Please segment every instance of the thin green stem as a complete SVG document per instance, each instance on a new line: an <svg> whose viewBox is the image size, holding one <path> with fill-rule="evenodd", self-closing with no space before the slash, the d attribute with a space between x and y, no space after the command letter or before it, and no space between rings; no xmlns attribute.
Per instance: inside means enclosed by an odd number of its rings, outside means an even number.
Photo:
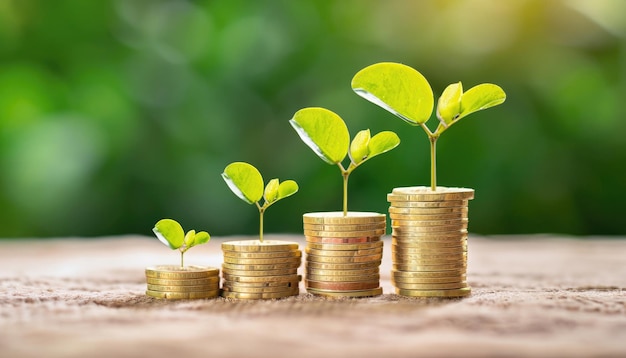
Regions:
<svg viewBox="0 0 626 358"><path fill-rule="evenodd" d="M180 265L182 269L184 266L184 255L185 251L181 251L181 260Z"/></svg>
<svg viewBox="0 0 626 358"><path fill-rule="evenodd" d="M429 135L430 146L431 158L431 191L435 191L437 186L436 169L436 142L438 138L438 136L431 136Z"/></svg>
<svg viewBox="0 0 626 358"><path fill-rule="evenodd" d="M260 242L263 242L263 234L264 228L263 230L264 216L264 211L262 208L260 211L260 225L259 238Z"/></svg>
<svg viewBox="0 0 626 358"><path fill-rule="evenodd" d="M350 173L346 171L342 171L343 183L343 217L347 216L348 206L348 181L349 175Z"/></svg>

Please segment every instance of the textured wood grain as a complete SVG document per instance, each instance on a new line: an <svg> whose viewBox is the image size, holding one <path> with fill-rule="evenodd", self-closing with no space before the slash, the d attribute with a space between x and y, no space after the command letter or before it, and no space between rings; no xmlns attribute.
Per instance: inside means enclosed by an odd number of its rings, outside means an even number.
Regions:
<svg viewBox="0 0 626 358"><path fill-rule="evenodd" d="M298 297L275 301L235 301L224 299L188 301L164 301L145 297L144 267L156 264L178 263L178 254L166 248L153 238L131 236L110 238L9 241L0 241L0 357L234 357L257 356L290 357L389 357L393 356L432 357L532 357L618 357L626 354L626 240L578 240L543 236L484 238L472 236L469 243L468 280L473 289L473 295L464 299L409 299L392 294L389 272L391 266L390 242L386 240L382 270L383 296L363 299L323 299L302 292ZM215 238L210 244L191 249L186 255L186 263L219 266L221 262L220 241L244 237ZM303 241L303 237L269 235L268 238Z"/></svg>

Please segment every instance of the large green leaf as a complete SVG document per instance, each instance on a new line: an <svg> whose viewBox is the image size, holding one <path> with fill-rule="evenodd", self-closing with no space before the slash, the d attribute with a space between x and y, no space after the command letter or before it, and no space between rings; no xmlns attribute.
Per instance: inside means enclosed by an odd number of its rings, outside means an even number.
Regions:
<svg viewBox="0 0 626 358"><path fill-rule="evenodd" d="M426 122L431 116L434 104L433 92L426 78L418 71L404 64L384 62L371 65L359 71L352 79L352 89L360 96L392 113L410 124L415 125Z"/></svg>
<svg viewBox="0 0 626 358"><path fill-rule="evenodd" d="M265 187L264 196L265 201L269 203L276 201L278 196L279 183L279 179L271 179Z"/></svg>
<svg viewBox="0 0 626 358"><path fill-rule="evenodd" d="M369 155L369 144L371 135L370 134L370 129L359 131L353 139L350 146L350 151L349 153L351 161L356 165L357 165L367 158Z"/></svg>
<svg viewBox="0 0 626 358"><path fill-rule="evenodd" d="M177 249L183 245L185 236L182 226L174 220L170 219L163 219L158 221L153 229L153 231L159 240L164 244L173 250Z"/></svg>
<svg viewBox="0 0 626 358"><path fill-rule="evenodd" d="M446 126L453 122L460 113L461 111L461 100L463 93L462 82L457 82L446 87L438 101L437 108L437 118Z"/></svg>
<svg viewBox="0 0 626 358"><path fill-rule="evenodd" d="M463 94L461 100L461 111L457 120L477 111L492 107L500 104L504 102L506 98L506 95L502 88L494 84L485 83L476 86L470 89Z"/></svg>
<svg viewBox="0 0 626 358"><path fill-rule="evenodd" d="M259 201L263 197L264 189L264 184L263 179L259 171L253 165L243 162L235 162L228 165L222 174L223 178L231 190L240 198L249 204L253 204Z"/></svg>
<svg viewBox="0 0 626 358"><path fill-rule="evenodd" d="M300 137L317 155L329 164L336 164L342 161L347 154L350 140L348 129L345 123L341 117L332 111L318 107L312 107L299 110L295 113L293 118L289 121Z"/></svg>
<svg viewBox="0 0 626 358"><path fill-rule="evenodd" d="M369 154L368 159L372 158L380 154L382 154L396 147L400 144L400 140L396 133L389 131L384 131L377 134L370 139L369 144Z"/></svg>
<svg viewBox="0 0 626 358"><path fill-rule="evenodd" d="M287 180L281 183L280 184L278 190L278 195L276 200L279 200L285 198L294 194L299 190L298 184L294 181L292 180Z"/></svg>

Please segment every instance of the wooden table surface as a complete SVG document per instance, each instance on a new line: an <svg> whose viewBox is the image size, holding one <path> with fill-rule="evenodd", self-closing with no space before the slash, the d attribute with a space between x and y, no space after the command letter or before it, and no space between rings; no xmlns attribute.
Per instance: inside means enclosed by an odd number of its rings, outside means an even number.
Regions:
<svg viewBox="0 0 626 358"><path fill-rule="evenodd" d="M551 236L470 237L468 253L468 279L473 295L463 299L413 299L394 295L390 281L390 240L386 237L381 274L382 296L358 299L326 299L307 294L302 287L300 296L279 300L257 301L237 301L220 298L211 300L167 301L145 297L144 268L154 264L178 264L178 253L169 250L154 238L135 236L90 239L4 240L0 245L0 357L347 357L626 357L626 240L596 238L576 239ZM185 255L187 264L220 266L222 259L220 243L227 240L254 239L250 237L216 237L207 245L194 248ZM267 235L271 239L299 241L305 247L302 235Z"/></svg>

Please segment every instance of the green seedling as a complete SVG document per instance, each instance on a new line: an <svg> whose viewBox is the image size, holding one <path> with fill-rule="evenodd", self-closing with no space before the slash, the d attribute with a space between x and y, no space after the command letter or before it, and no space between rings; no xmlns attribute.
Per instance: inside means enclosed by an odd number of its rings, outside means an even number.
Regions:
<svg viewBox="0 0 626 358"><path fill-rule="evenodd" d="M260 218L259 240L263 243L263 224L264 213L268 207L280 200L296 193L299 188L296 182L292 180L288 180L281 182L277 179L271 179L264 187L264 181L259 171L253 165L243 162L235 162L228 165L222 174L222 176L230 189L241 199L249 204L255 204L259 210ZM260 203L261 198L265 199L262 205Z"/></svg>
<svg viewBox="0 0 626 358"><path fill-rule="evenodd" d="M431 117L434 105L433 92L430 85L424 76L416 70L408 66L397 63L378 63L360 70L352 80L352 88L358 95L390 112L411 125L422 127L430 141L431 163L431 188L434 192L437 186L436 179L436 142L442 133L461 119L474 112L498 105L504 102L506 98L505 92L497 85L488 83L480 84L464 92L461 82L451 84L446 87L438 101L436 113L439 122L434 132L425 124Z"/></svg>
<svg viewBox="0 0 626 358"><path fill-rule="evenodd" d="M190 230L185 234L181 225L176 221L172 219L162 219L156 223L155 227L152 230L160 241L171 249L174 250L178 249L181 254L180 266L184 268L184 255L186 251L195 246L206 243L210 241L210 236L206 231L195 232L195 230Z"/></svg>
<svg viewBox="0 0 626 358"><path fill-rule="evenodd" d="M359 131L350 143L349 130L342 118L335 113L327 109L316 107L300 109L294 114L293 118L289 121L300 137L320 158L329 164L339 166L343 179L343 215L347 216L348 206L348 178L355 169L368 160L392 149L399 145L400 139L394 132L384 131L377 134L372 137L369 129ZM347 168L343 165L346 155L351 159Z"/></svg>

